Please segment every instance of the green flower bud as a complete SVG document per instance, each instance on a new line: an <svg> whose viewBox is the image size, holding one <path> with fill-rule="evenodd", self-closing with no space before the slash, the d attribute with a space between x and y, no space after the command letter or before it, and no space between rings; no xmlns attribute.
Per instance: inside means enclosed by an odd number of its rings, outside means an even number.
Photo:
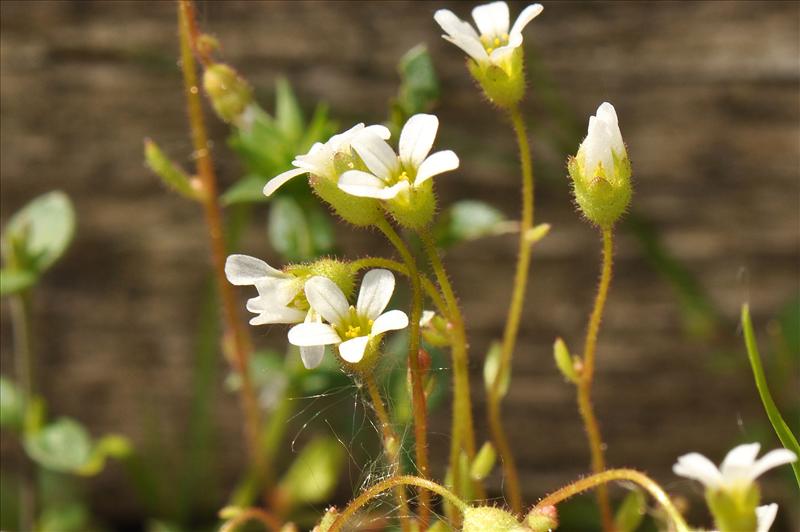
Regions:
<svg viewBox="0 0 800 532"><path fill-rule="evenodd" d="M252 90L248 83L233 69L225 64L218 63L210 66L204 71L203 82L204 89L209 98L216 113L224 122L236 122L253 100Z"/></svg>
<svg viewBox="0 0 800 532"><path fill-rule="evenodd" d="M557 338L553 347L554 357L557 367L565 378L569 381L577 384L579 381L579 377L575 368L574 362L565 343L561 338Z"/></svg>
<svg viewBox="0 0 800 532"><path fill-rule="evenodd" d="M617 116L613 106L607 102L600 105L595 116L590 117L587 136L579 148L577 155L568 161L568 170L573 182L574 194L579 207L586 218L593 223L604 229L610 228L624 213L628 206L632 195L631 180L631 167L618 125Z"/></svg>
<svg viewBox="0 0 800 532"><path fill-rule="evenodd" d="M472 507L468 508L464 511L462 532L508 532L524 530L523 525L510 513L497 507L482 506L484 507Z"/></svg>
<svg viewBox="0 0 800 532"><path fill-rule="evenodd" d="M532 532L548 532L557 528L558 528L558 513L556 507L552 505L548 505L541 508L535 508L530 511L526 518L525 522Z"/></svg>

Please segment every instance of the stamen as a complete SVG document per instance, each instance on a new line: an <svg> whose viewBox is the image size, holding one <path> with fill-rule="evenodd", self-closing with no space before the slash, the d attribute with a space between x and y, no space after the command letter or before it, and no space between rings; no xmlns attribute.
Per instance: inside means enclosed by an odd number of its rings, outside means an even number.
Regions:
<svg viewBox="0 0 800 532"><path fill-rule="evenodd" d="M494 46L496 47L500 45L501 44L501 40L497 37L495 37L494 42Z"/></svg>
<svg viewBox="0 0 800 532"><path fill-rule="evenodd" d="M349 338L354 338L360 336L361 329L360 326L354 326L350 325L345 333L345 336Z"/></svg>

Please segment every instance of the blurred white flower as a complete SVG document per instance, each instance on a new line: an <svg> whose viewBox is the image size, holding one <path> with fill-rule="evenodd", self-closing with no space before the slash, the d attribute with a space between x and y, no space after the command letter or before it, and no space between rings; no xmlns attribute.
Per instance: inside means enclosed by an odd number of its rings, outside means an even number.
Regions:
<svg viewBox="0 0 800 532"><path fill-rule="evenodd" d="M758 443L738 445L727 454L719 469L706 457L698 453L691 453L681 456L673 467L673 472L677 475L696 480L700 482L708 489L716 491L720 490L729 492L748 489L755 479L767 471L776 467L793 462L798 458L794 453L786 449L780 449L772 450L756 461L760 447Z"/></svg>
<svg viewBox="0 0 800 532"><path fill-rule="evenodd" d="M410 189L418 187L435 175L458 168L460 160L452 150L440 151L429 155L437 133L439 122L437 116L426 114L418 114L411 117L403 127L399 142L399 158L386 141L367 128L352 139L352 147L362 160L369 171L351 170L344 172L339 179L338 185L341 190L354 196L389 200Z"/></svg>
<svg viewBox="0 0 800 532"><path fill-rule="evenodd" d="M247 300L247 310L258 315L248 322L252 325L277 324L289 324L302 322L306 318L307 310L297 298L303 287L303 283L301 279L276 269L259 259L245 255L234 254L228 257L225 266L226 277L232 284L240 286L254 285L258 292L258 296Z"/></svg>
<svg viewBox="0 0 800 532"><path fill-rule="evenodd" d="M269 181L265 186L263 190L264 195L270 196L279 188L294 177L308 173L320 176L327 179L336 180L338 176L335 165L336 155L342 153L349 155L351 147L351 143L355 136L365 131L369 132L381 139L387 140L391 137L389 130L381 125L366 126L361 122L343 133L332 136L325 144L317 142L313 145L307 154L297 156L293 162L294 168L280 174Z"/></svg>
<svg viewBox="0 0 800 532"><path fill-rule="evenodd" d="M361 361L370 340L388 331L402 329L408 326L408 316L399 310L384 311L394 291L395 281L393 274L387 270L375 269L366 273L363 279L355 307L351 306L344 294L338 286L326 277L316 276L306 282L304 291L314 313L313 317L291 328L288 335L289 342L302 348L314 348L318 358L312 357L304 358L304 362L309 369L320 364L325 345L337 345L341 357L347 362L355 364Z"/></svg>
<svg viewBox="0 0 800 532"><path fill-rule="evenodd" d="M471 12L480 34L469 23L462 20L449 10L443 9L437 11L434 16L435 20L447 34L442 37L460 48L479 64L501 65L509 60L511 55L523 42L522 31L528 23L541 13L543 9L542 4L532 4L525 8L509 30L510 23L509 10L505 1L499 1L475 7Z"/></svg>
<svg viewBox="0 0 800 532"><path fill-rule="evenodd" d="M773 502L772 504L760 506L756 508L757 522L758 523L756 532L768 532L775 520L779 506Z"/></svg>

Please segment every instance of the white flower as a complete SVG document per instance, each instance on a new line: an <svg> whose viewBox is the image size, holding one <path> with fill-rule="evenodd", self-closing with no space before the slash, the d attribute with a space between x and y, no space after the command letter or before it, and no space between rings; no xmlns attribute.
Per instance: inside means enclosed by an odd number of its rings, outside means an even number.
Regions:
<svg viewBox="0 0 800 532"><path fill-rule="evenodd" d="M757 532L768 532L775 520L779 506L773 502L772 504L760 506L756 508L757 524Z"/></svg>
<svg viewBox="0 0 800 532"><path fill-rule="evenodd" d="M481 35L467 22L460 19L449 10L442 9L435 12L434 19L447 34L442 37L458 46L479 64L501 65L509 59L514 50L523 44L522 31L528 23L542 12L543 8L541 4L530 5L523 10L509 31L510 20L508 6L503 0L475 7L471 13Z"/></svg>
<svg viewBox="0 0 800 532"><path fill-rule="evenodd" d="M265 262L259 259L245 255L232 255L227 258L225 266L226 276L231 283L238 286L247 285L255 285L259 295L247 301L247 310L258 315L250 320L250 325L277 324L281 323L288 324L302 322L306 316L307 310L298 307L296 299L303 287L303 283L301 279L271 267Z"/></svg>
<svg viewBox="0 0 800 532"><path fill-rule="evenodd" d="M418 187L435 175L458 168L460 160L452 150L440 151L429 155L438 129L439 122L437 116L426 114L418 114L411 117L403 127L399 142L399 158L386 142L372 131L365 130L352 140L352 147L370 171L352 170L344 172L341 176L338 183L340 189L350 195L388 200L397 197L401 192Z"/></svg>
<svg viewBox="0 0 800 532"><path fill-rule="evenodd" d="M363 278L356 306L351 306L340 288L328 278L316 275L305 283L305 293L309 303L319 317L291 327L288 334L289 342L300 347L314 347L319 354L325 345L338 345L339 353L344 360L354 364L359 362L363 357L369 341L388 331L402 329L408 326L408 317L403 311L393 310L383 313L394 291L395 281L393 274L387 270L377 269L368 272ZM321 353L318 359L304 360L307 368L312 368L319 364L322 358Z"/></svg>
<svg viewBox="0 0 800 532"><path fill-rule="evenodd" d="M270 196L279 188L291 179L297 176L308 173L320 176L324 178L334 180L338 177L335 167L335 158L337 154L343 153L349 155L352 141L357 134L367 131L384 140L389 139L390 133L386 127L379 125L366 126L361 122L343 133L332 136L325 144L317 142L313 145L307 154L297 156L293 162L294 168L280 174L269 181L265 186L263 190L264 195Z"/></svg>
<svg viewBox="0 0 800 532"><path fill-rule="evenodd" d="M727 454L719 469L706 457L698 453L691 453L681 456L673 467L673 472L677 475L696 480L700 482L709 490L737 491L743 489L748 489L755 479L768 470L786 464L793 462L798 458L794 453L786 449L778 449L770 451L761 458L755 460L761 446L757 443L738 445Z"/></svg>
<svg viewBox="0 0 800 532"><path fill-rule="evenodd" d="M615 154L618 159L625 159L627 155L619 127L616 111L610 103L604 102L598 108L595 116L590 117L587 135L579 149L579 154L583 154L584 158L583 165L586 174L590 176L596 176L599 170L599 164L603 168L605 176L611 177L615 169L614 160Z"/></svg>

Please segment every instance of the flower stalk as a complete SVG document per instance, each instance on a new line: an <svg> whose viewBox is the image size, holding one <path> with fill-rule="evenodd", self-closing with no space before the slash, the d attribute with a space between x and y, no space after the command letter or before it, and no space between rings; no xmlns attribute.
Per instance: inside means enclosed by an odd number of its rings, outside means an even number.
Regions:
<svg viewBox="0 0 800 532"><path fill-rule="evenodd" d="M415 259L402 239L385 218L380 218L376 224L378 229L382 232L397 250L405 263L408 272L412 290L412 301L410 314L408 362L412 381L412 407L414 422L415 444L415 454L418 470L423 479L429 476L429 468L427 436L427 407L418 355L420 344L420 319L422 312L422 292L420 278ZM420 498L419 511L418 515L421 529L426 529L430 508L430 494L423 488L419 494Z"/></svg>
<svg viewBox="0 0 800 532"><path fill-rule="evenodd" d="M251 463L258 464L259 413L255 395L248 371L249 339L237 316L234 293L225 276L226 246L223 229L222 214L218 199L216 179L203 114L194 56L194 8L191 0L180 0L178 9L182 72L197 173L203 189L202 199L209 236L214 273L223 308L223 317L230 348L229 362L241 378L240 402L245 416L245 436Z"/></svg>
<svg viewBox="0 0 800 532"><path fill-rule="evenodd" d="M681 514L661 487L654 481L639 471L628 469L611 469L574 482L550 494L538 502L533 509L532 512L548 506L555 505L571 497L593 488L603 486L612 481L628 481L636 483L650 493L653 498L663 507L672 520L677 532L690 532L689 527Z"/></svg>
<svg viewBox="0 0 800 532"><path fill-rule="evenodd" d="M606 467L602 439L597 419L594 412L591 397L591 393L594 375L597 338L604 308L612 276L613 254L613 230L605 227L602 231L603 245L602 272L593 310L590 317L585 344L580 377L578 384L578 405L590 445L592 471L596 474L602 473ZM606 487L600 484L596 492L604 530L609 531L613 529L613 517Z"/></svg>
<svg viewBox="0 0 800 532"><path fill-rule="evenodd" d="M518 106L513 106L508 112L517 138L522 174L522 211L518 257L511 301L503 337L501 356L496 378L488 396L488 419L494 442L502 462L510 506L515 513L522 513L522 497L518 475L513 455L504 430L500 410L500 404L502 397L502 378L510 369L518 333L528 279L532 248L527 236L534 223L534 181L530 149L525 124Z"/></svg>

